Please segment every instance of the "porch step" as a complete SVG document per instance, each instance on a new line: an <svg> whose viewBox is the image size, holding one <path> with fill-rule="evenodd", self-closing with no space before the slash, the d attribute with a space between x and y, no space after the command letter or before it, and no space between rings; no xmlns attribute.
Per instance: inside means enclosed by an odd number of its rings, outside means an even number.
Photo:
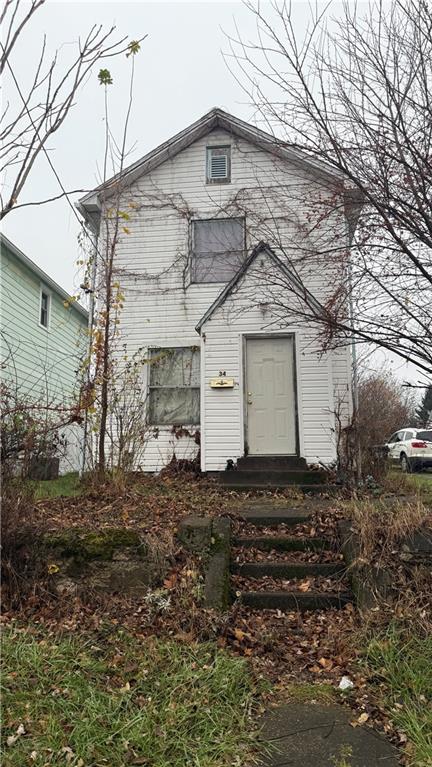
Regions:
<svg viewBox="0 0 432 767"><path fill-rule="evenodd" d="M284 524L291 527L299 524L303 524L308 522L310 518L310 512L293 507L269 507L264 504L261 506L255 506L247 510L243 510L238 516L245 521L258 527L272 527Z"/></svg>
<svg viewBox="0 0 432 767"><path fill-rule="evenodd" d="M294 485L291 483L280 483L276 485L254 484L246 483L241 481L240 472L239 473L239 478L237 482L232 481L225 486L237 491L266 490L284 490L288 487L292 487L300 491L305 495L309 496L322 494L329 495L333 495L337 494L338 490L337 486L321 484L306 484Z"/></svg>
<svg viewBox="0 0 432 767"><path fill-rule="evenodd" d="M273 470L307 470L307 464L305 459L297 456L245 456L247 457L242 457L237 460L237 470L264 470L268 469Z"/></svg>
<svg viewBox="0 0 432 767"><path fill-rule="evenodd" d="M240 469L221 472L220 479L223 485L227 486L268 487L270 488L283 487L294 485L307 486L311 485L324 484L326 480L326 473L322 471L315 471L288 469L285 470L265 468L267 469Z"/></svg>
<svg viewBox="0 0 432 767"><path fill-rule="evenodd" d="M301 592L267 591L249 591L240 593L239 599L241 603L254 609L278 609L282 611L301 611L322 610L334 608L341 609L347 604L353 602L353 595L349 592L339 592L335 593L313 592L305 593Z"/></svg>
<svg viewBox="0 0 432 767"><path fill-rule="evenodd" d="M234 547L253 548L266 551L274 550L279 551L321 551L329 549L331 545L330 541L318 538L293 538L281 536L259 536L255 537L249 536L239 536L233 538L232 542Z"/></svg>
<svg viewBox="0 0 432 767"><path fill-rule="evenodd" d="M260 578L267 576L277 579L289 579L306 578L310 576L320 576L329 577L342 574L346 569L343 562L327 563L310 563L306 562L298 563L288 563L281 561L274 562L270 561L264 562L250 562L238 564L234 563L231 566L231 573L250 578Z"/></svg>

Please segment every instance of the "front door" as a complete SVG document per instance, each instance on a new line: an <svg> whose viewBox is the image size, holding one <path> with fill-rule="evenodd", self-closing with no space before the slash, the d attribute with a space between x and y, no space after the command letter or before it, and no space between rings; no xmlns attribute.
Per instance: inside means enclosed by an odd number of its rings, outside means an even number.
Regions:
<svg viewBox="0 0 432 767"><path fill-rule="evenodd" d="M246 394L247 436L248 454L253 455L295 455L297 451L296 405L294 365L294 337L265 337L246 339Z"/></svg>

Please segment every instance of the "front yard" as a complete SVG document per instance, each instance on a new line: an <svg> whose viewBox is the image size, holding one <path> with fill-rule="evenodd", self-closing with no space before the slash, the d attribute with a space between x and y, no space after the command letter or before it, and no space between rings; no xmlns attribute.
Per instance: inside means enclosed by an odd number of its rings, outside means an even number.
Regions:
<svg viewBox="0 0 432 767"><path fill-rule="evenodd" d="M165 551L169 564L169 574L145 596L129 597L103 595L62 598L35 587L30 595L4 613L3 652L3 765L8 766L92 767L134 765L153 767L218 767L251 764L256 753L255 724L258 712L274 703L289 701L341 702L352 710L353 726L375 726L401 748L401 764L422 767L432 764L432 640L422 628L421 610L411 614L408 602L360 616L353 607L309 613L250 610L236 603L223 615L203 608L201 561L183 552L174 538L180 520L188 514L229 515L252 496L221 489L215 483L185 475L134 479L122 486L81 486L75 477L38 485L32 524L46 532L73 528L97 531L117 525L147 536ZM352 511L353 501L327 499L317 523L318 534L335 535L335 519ZM289 489L286 493L260 493L277 505L302 504L297 492ZM430 478L408 476L404 493L409 494L415 482L420 486ZM339 683L347 675L354 686L347 692L340 692ZM415 499L415 504L429 501L428 489ZM370 522L376 500L366 500Z"/></svg>

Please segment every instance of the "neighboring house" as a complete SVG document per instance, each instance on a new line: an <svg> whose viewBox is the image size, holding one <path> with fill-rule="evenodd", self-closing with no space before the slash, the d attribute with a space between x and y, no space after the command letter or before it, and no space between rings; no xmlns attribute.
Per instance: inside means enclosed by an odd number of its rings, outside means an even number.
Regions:
<svg viewBox="0 0 432 767"><path fill-rule="evenodd" d="M355 224L356 212L334 173L300 152L279 144L273 137L216 108L133 165L123 173L85 196L78 206L99 239L99 252L104 250L104 207L113 210L116 196L122 212L122 228L115 255L118 281L125 296L120 325L121 337L129 355L146 348L149 362L144 368L142 385L148 392L146 419L150 430L142 469L157 471L173 457L187 458L197 453L197 430L200 434L202 471L223 471L228 461L247 455L298 455L310 462L332 463L336 455L337 412L344 426L351 412L351 356L349 344L337 350L324 351L318 322L311 320L336 293L346 275L346 254ZM318 202L335 199L334 213L317 223L323 211Z"/></svg>
<svg viewBox="0 0 432 767"><path fill-rule="evenodd" d="M5 236L0 235L1 255L1 374L3 383L16 393L17 399L33 405L38 403L42 406L69 405L77 394L78 375L86 344L88 315L86 310L71 299L70 295L57 284ZM79 468L79 455L81 451L82 429L75 427L68 427L65 432L68 443L61 465L61 471L71 471Z"/></svg>

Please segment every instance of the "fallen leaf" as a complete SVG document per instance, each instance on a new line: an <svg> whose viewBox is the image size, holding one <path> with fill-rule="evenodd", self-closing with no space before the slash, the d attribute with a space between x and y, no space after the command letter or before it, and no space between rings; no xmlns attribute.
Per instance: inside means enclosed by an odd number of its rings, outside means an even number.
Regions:
<svg viewBox="0 0 432 767"><path fill-rule="evenodd" d="M328 671L331 670L334 664L332 660L327 658L321 657L318 661L318 662L324 669Z"/></svg>

